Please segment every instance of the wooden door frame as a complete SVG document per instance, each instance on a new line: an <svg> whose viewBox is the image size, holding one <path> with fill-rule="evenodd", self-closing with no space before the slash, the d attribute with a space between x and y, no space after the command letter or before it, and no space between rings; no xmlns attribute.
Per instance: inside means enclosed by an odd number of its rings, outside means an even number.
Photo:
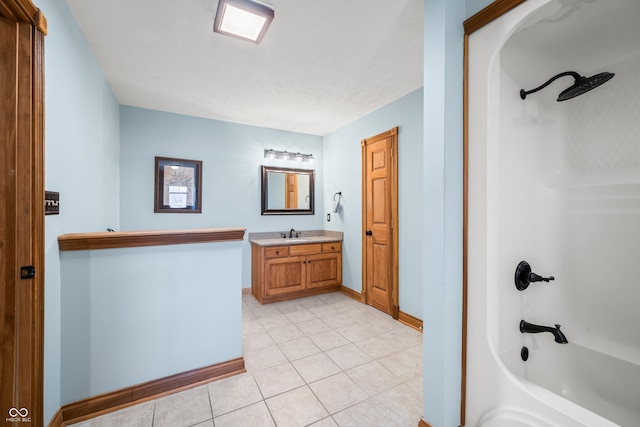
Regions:
<svg viewBox="0 0 640 427"><path fill-rule="evenodd" d="M389 130L369 138L361 139L362 191L362 229L361 233L362 239L362 279L361 296L362 302L366 304L368 299L367 278L367 241L365 232L367 227L366 169L366 144L391 137L392 138L390 174L391 186L391 240L392 249L391 253L392 259L392 300L391 315L396 321L399 317L399 271L398 248L399 239L398 232L399 227L398 204L398 128L397 126Z"/></svg>
<svg viewBox="0 0 640 427"><path fill-rule="evenodd" d="M6 235L5 247L22 248L7 265L8 270L2 280L8 279L7 287L30 286L29 299L25 298L23 292L15 293L15 299L0 302L4 304L14 302L14 309L30 319L28 330L23 322L14 319L2 324L2 333L15 338L10 329L17 328L19 337L27 336L30 344L28 371L16 374L17 382L12 381L14 404L16 396L29 396L28 418L31 422L15 424L38 426L44 425L44 398L43 394L44 372L44 37L47 33L47 21L39 9L29 0L0 0L0 17L10 22L30 25L30 40L24 44L23 48L29 49L29 67L21 67L16 88L17 97L15 124L3 124L7 147L12 144L22 154L16 157L16 183L9 183L11 190L1 202L12 210L6 213L13 219L14 233ZM21 265L32 265L35 269L35 277L22 282L20 278ZM17 369L11 360L3 362L7 370ZM16 355L15 340L10 345ZM10 415L3 412L0 419ZM27 217L27 224L19 223ZM27 91L17 90L26 87Z"/></svg>

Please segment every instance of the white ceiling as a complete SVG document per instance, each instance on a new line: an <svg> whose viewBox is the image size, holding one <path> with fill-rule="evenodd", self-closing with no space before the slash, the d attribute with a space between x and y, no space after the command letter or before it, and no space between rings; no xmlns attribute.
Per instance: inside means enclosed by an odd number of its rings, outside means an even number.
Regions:
<svg viewBox="0 0 640 427"><path fill-rule="evenodd" d="M262 43L258 45L214 33L212 27L218 0L66 0L120 104L317 135L326 135L423 85L423 0L272 0L264 1L275 9L275 17Z"/></svg>

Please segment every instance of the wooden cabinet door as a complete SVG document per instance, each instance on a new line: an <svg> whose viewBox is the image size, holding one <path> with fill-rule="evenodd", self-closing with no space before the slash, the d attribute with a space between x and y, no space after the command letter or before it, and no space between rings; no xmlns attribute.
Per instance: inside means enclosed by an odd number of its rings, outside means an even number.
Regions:
<svg viewBox="0 0 640 427"><path fill-rule="evenodd" d="M265 261L264 280L265 291L266 295L276 295L305 289L306 277L306 257L289 257L281 258L269 259Z"/></svg>
<svg viewBox="0 0 640 427"><path fill-rule="evenodd" d="M307 257L308 283L308 287L311 288L341 284L341 275L342 271L341 264L341 253L328 253L326 254L312 255Z"/></svg>

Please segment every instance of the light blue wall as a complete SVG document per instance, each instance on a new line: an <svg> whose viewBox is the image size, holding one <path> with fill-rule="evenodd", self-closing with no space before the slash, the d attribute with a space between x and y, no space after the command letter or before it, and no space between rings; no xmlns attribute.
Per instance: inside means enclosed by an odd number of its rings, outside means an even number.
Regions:
<svg viewBox="0 0 640 427"><path fill-rule="evenodd" d="M120 188L120 218L121 230L177 229L235 227L247 228L247 233L296 229L322 229L323 196L323 160L322 137L231 123L131 107L121 106ZM314 167L316 171L316 215L261 216L261 174L260 165L265 164L264 153L265 148L313 154L315 158ZM154 156L203 160L202 214L153 213L154 171ZM250 287L251 281L250 245L246 239L243 245L243 287Z"/></svg>
<svg viewBox="0 0 640 427"><path fill-rule="evenodd" d="M325 196L324 205L327 213L331 211L333 196L338 191L342 192L342 211L338 214L332 214L332 222L325 222L325 228L344 232L343 253L343 285L361 293L362 288L362 195L361 140L379 134L398 125L399 237L399 300L400 310L422 319L422 251L421 243L423 231L422 218L422 205L423 183L421 177L423 149L423 90L419 89L324 137L325 153Z"/></svg>
<svg viewBox="0 0 640 427"><path fill-rule="evenodd" d="M492 3L492 0L466 0L465 11L465 19L470 17L485 7Z"/></svg>
<svg viewBox="0 0 640 427"><path fill-rule="evenodd" d="M37 2L48 20L49 34L45 39L45 185L47 190L60 192L60 215L47 216L45 220L45 298L44 419L48 421L61 406L61 298L60 260L57 244L57 236L65 233L104 230L108 227L118 228L118 197L119 127L119 107L94 57L77 26L64 0L49 0Z"/></svg>
<svg viewBox="0 0 640 427"><path fill-rule="evenodd" d="M422 162L424 187L423 199L424 213L423 220L424 288L423 301L424 321L423 344L424 390L423 405L424 417L433 427L447 427L459 425L460 417L462 298L462 284L463 166L463 21L491 2L486 0L466 0L456 0L425 0L424 69L425 78L424 101L424 150Z"/></svg>
<svg viewBox="0 0 640 427"><path fill-rule="evenodd" d="M63 252L62 257L62 385L62 400L63 404L237 358L242 356L241 326L242 308L241 291L242 241L184 245Z"/></svg>

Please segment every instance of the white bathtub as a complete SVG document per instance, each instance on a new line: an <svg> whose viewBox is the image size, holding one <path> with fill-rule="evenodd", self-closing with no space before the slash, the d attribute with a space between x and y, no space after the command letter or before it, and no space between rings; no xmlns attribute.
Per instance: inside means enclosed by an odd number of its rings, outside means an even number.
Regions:
<svg viewBox="0 0 640 427"><path fill-rule="evenodd" d="M603 418L602 422L608 420L623 426L640 426L640 396L637 391L640 384L640 366L575 344L559 345L550 340L542 348L530 349L528 361L522 361L519 349L501 354L501 359L505 362L505 366L528 388L535 394L547 394L547 398L551 396L549 392L568 400L574 404L597 414Z"/></svg>
<svg viewBox="0 0 640 427"><path fill-rule="evenodd" d="M466 424L470 426L600 427L640 426L640 319L640 288L637 278L640 241L640 88L637 77L640 73L640 2L636 0L529 0L469 36L469 145L467 367ZM589 76L606 70L617 74L611 82L573 100L556 103L557 94L574 82L570 79L558 81L521 101L518 90L534 88L559 72L570 70ZM520 260L528 261L536 273L557 277L550 284L532 284L526 291L518 291L513 284L514 269ZM558 345L549 333L521 334L518 325L521 319L548 327L559 323L570 344ZM520 359L521 346L527 346L531 355L526 363Z"/></svg>

